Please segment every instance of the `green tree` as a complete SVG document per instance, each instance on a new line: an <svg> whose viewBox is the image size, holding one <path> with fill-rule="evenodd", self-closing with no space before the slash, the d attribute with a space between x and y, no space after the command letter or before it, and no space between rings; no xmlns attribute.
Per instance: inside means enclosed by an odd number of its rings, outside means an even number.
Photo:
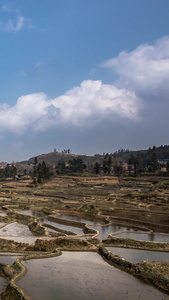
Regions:
<svg viewBox="0 0 169 300"><path fill-rule="evenodd" d="M103 165L103 171L106 175L107 173L110 174L112 161L111 155L110 157L107 153L105 157L104 156Z"/></svg>
<svg viewBox="0 0 169 300"><path fill-rule="evenodd" d="M153 145L151 157L151 161L154 173L157 169L157 153L155 145L154 147Z"/></svg>
<svg viewBox="0 0 169 300"><path fill-rule="evenodd" d="M98 174L100 173L100 164L97 162L96 161L94 168L95 173Z"/></svg>
<svg viewBox="0 0 169 300"><path fill-rule="evenodd" d="M9 164L7 164L4 171L5 171L5 178L13 177L11 175L11 168Z"/></svg>
<svg viewBox="0 0 169 300"><path fill-rule="evenodd" d="M86 170L86 165L84 164L82 159L80 158L74 158L73 160L69 160L69 166L70 164L69 169L71 172L77 172L82 173L85 168Z"/></svg>
<svg viewBox="0 0 169 300"><path fill-rule="evenodd" d="M15 179L17 173L17 169L13 164L11 167L11 174L14 179Z"/></svg>
<svg viewBox="0 0 169 300"><path fill-rule="evenodd" d="M103 161L103 170L104 174L107 174L108 170L108 166L107 157L105 157Z"/></svg>
<svg viewBox="0 0 169 300"><path fill-rule="evenodd" d="M121 162L119 165L115 165L114 167L114 171L115 175L120 176L123 172L123 167Z"/></svg>
<svg viewBox="0 0 169 300"><path fill-rule="evenodd" d="M66 169L66 165L64 161L64 160L61 159L61 161L60 159L56 168L58 173L61 172L61 173L65 173Z"/></svg>
<svg viewBox="0 0 169 300"><path fill-rule="evenodd" d="M128 160L128 166L129 176L131 176L132 165L132 161L130 157Z"/></svg>
<svg viewBox="0 0 169 300"><path fill-rule="evenodd" d="M51 174L49 168L50 167L47 167L45 162L43 160L42 164L40 163L38 164L37 169L37 178L39 184L40 182L41 184L42 180L50 179Z"/></svg>
<svg viewBox="0 0 169 300"><path fill-rule="evenodd" d="M108 174L110 174L112 162L112 159L110 155L108 158Z"/></svg>
<svg viewBox="0 0 169 300"><path fill-rule="evenodd" d="M36 156L34 159L34 165L33 176L34 180L36 180L37 174L37 168L38 160Z"/></svg>

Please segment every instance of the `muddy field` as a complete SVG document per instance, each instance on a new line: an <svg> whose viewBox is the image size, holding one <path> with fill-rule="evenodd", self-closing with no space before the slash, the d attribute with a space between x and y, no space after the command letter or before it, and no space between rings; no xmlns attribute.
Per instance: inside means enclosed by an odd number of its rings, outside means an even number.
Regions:
<svg viewBox="0 0 169 300"><path fill-rule="evenodd" d="M110 176L87 177L83 176L59 176L42 185L34 186L31 180L21 180L17 181L9 180L0 182L0 249L1 255L6 252L19 253L26 259L54 256L60 255L62 251L94 251L98 253L109 263L149 282L169 294L169 263L148 261L137 263L129 262L107 251L105 247L119 247L169 252L169 179L160 177L125 178L121 179ZM16 284L17 280L25 274L26 270L19 259L10 265L0 263L0 275L7 280L7 285L3 288L2 299L30 299ZM124 238L125 234L130 234L130 238Z"/></svg>

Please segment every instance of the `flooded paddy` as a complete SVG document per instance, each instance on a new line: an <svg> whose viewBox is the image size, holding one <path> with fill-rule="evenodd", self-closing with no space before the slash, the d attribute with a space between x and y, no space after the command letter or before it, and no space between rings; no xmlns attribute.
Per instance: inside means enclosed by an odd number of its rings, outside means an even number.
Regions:
<svg viewBox="0 0 169 300"><path fill-rule="evenodd" d="M3 212L0 212L0 216L7 216L7 214Z"/></svg>
<svg viewBox="0 0 169 300"><path fill-rule="evenodd" d="M53 226L64 230L73 232L79 235L85 234L84 233L82 229L83 228L80 228L72 226L65 225L58 223L50 221L46 218L41 218L37 220L39 221L37 222L45 223Z"/></svg>
<svg viewBox="0 0 169 300"><path fill-rule="evenodd" d="M169 253L167 252L148 251L144 250L131 249L115 247L106 247L106 249L112 253L121 257L128 261L131 261L135 263L138 263L144 260L167 262L169 262Z"/></svg>
<svg viewBox="0 0 169 300"><path fill-rule="evenodd" d="M57 254L57 248L65 251L61 256L53 258L35 259L23 262L28 269L28 273L17 283L34 299L57 299L61 300L72 299L79 300L140 299L148 300L155 299L168 299L168 296L153 287L142 282L128 274L108 264L95 252L76 252L79 251L91 251L102 248L102 245L109 245L108 250L110 251L115 239L110 239L106 242L101 240L106 239L109 235L135 239L135 240L169 242L169 221L167 208L169 200L167 190L169 186L169 180L165 178L165 188L160 187L155 183L155 178L137 178L129 181L122 177L120 181L116 179L116 184L105 180L113 177L103 176L88 178L81 176L73 177L73 184L65 185L65 181L72 177L56 176L53 180L37 185L33 185L32 180L24 181L3 181L3 186L0 190L3 194L1 201L0 214L1 218L0 229L1 245L5 255L0 254L3 263L12 264L19 254L12 255L5 253L14 249L18 252L22 250L24 254L33 257L40 254L46 255L49 250ZM134 262L150 259L156 261L168 261L168 253L143 251L132 249L116 248L118 255ZM163 282L162 290L167 290L169 280L168 263L150 263L146 262L143 268L150 267L150 281L158 286ZM52 225L54 229L46 228L50 232L58 228L76 233L70 237L53 238L58 234L44 235L48 233L34 220L36 217L39 222ZM136 241L127 241L134 247L145 249L168 250L168 244L159 245L144 243L136 243ZM90 234L84 234L80 223L87 224L89 228L99 231L98 239L92 239ZM51 242L40 242L29 246L19 245L15 242L20 242L31 244L38 240L55 240ZM157 228L157 233L150 233L143 228ZM111 220L112 224L105 224L104 219ZM127 246L127 242L123 241L117 245ZM29 225L33 233L38 236L33 236L28 227L23 223ZM4 241L2 239L13 240L13 242ZM154 282L154 273L158 282ZM161 187L161 177L158 180ZM139 231L134 230L138 225ZM145 279L143 272L140 276ZM129 253L123 253L123 251L128 250ZM72 223L74 221L79 222L79 224ZM88 180L91 180L89 188ZM51 217L60 218L55 220Z"/></svg>
<svg viewBox="0 0 169 300"><path fill-rule="evenodd" d="M93 225L97 224L97 222L91 221L78 216L73 215L57 214L56 215L52 215L52 217L56 217L64 220L74 221L83 223L91 225Z"/></svg>
<svg viewBox="0 0 169 300"><path fill-rule="evenodd" d="M99 231L99 235L96 237L100 239L104 239L108 238L108 236L112 233L124 231L129 230L129 229L125 227L120 226L112 224L106 225L102 225L98 223L91 227L94 229L98 231ZM130 230L133 231L131 228Z"/></svg>
<svg viewBox="0 0 169 300"><path fill-rule="evenodd" d="M14 223L11 223L7 225L2 228L0 228L0 236L30 236L34 235L32 233L29 229L27 225L24 225L17 222L12 222Z"/></svg>
<svg viewBox="0 0 169 300"><path fill-rule="evenodd" d="M3 290L7 283L6 279L4 279L4 278L0 276L0 294L1 294ZM0 299L3 299L1 297L0 295Z"/></svg>
<svg viewBox="0 0 169 300"><path fill-rule="evenodd" d="M53 300L59 299L60 300L66 300L70 299L79 300L84 300L88 299L95 300L107 300L114 299L119 300L126 299L155 300L160 299L158 300L166 299L167 295L151 286L143 283L143 282L126 273L107 264L97 253L89 252L63 252L62 256L50 258L22 261L28 270L25 276L17 282L18 286L25 290L32 300L40 299L44 300L48 299Z"/></svg>
<svg viewBox="0 0 169 300"><path fill-rule="evenodd" d="M0 253L0 263L7 264L13 264L14 262L21 254L13 255L8 254L4 255L5 254L1 255Z"/></svg>
<svg viewBox="0 0 169 300"><path fill-rule="evenodd" d="M89 221L80 217L71 215L62 215L57 214L59 215L55 215L52 217L56 217L61 219L64 220L74 221L87 224L89 228L93 228L95 230L99 232L99 234L97 237L97 238L102 239L106 239L112 233L124 231L129 230L127 231L132 231L134 230L127 228L129 227L123 227L119 225L113 224L104 225L97 221ZM57 227L61 227L59 223ZM54 224L53 221L52 223ZM67 226L66 224L66 226L65 229ZM70 231L72 231L71 229ZM83 234L82 232L81 234Z"/></svg>
<svg viewBox="0 0 169 300"><path fill-rule="evenodd" d="M36 217L39 217L40 215L40 211L36 210L15 210L15 212L22 214L28 215Z"/></svg>
<svg viewBox="0 0 169 300"><path fill-rule="evenodd" d="M157 242L161 242L168 243L169 241L169 234L157 233L147 233L131 232L123 232L121 233L115 234L116 237L130 239L141 240L146 241Z"/></svg>

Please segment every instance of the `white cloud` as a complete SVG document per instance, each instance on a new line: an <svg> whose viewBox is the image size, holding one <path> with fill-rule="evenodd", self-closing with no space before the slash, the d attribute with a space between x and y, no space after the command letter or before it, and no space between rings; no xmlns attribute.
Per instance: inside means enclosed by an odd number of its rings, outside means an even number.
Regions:
<svg viewBox="0 0 169 300"><path fill-rule="evenodd" d="M23 28L25 19L24 18L23 16L17 16L16 20L15 21L11 20L10 19L5 22L0 22L0 28L2 31L13 32L17 32L21 30Z"/></svg>
<svg viewBox="0 0 169 300"><path fill-rule="evenodd" d="M151 99L158 99L158 97L163 96L163 101L168 97L169 87L169 37L167 36L157 41L154 45L144 44L140 46L131 52L124 51L120 53L117 57L110 59L103 63L102 66L106 67L111 68L120 76L116 84L119 88L122 86L137 93L138 96L144 100L145 94Z"/></svg>
<svg viewBox="0 0 169 300"><path fill-rule="evenodd" d="M139 112L140 104L134 93L130 92L125 89L119 89L112 85L106 85L99 81L93 81L89 80L87 81L83 81L81 85L70 90L65 94L54 99L48 100L46 95L43 93L32 94L20 97L15 106L11 107L4 104L0 110L0 128L20 133L30 129L35 130L46 130L51 127L57 126L61 126L65 124L71 124L78 127L85 124L89 125L104 119L110 118L111 119L119 118L135 120L139 119Z"/></svg>
<svg viewBox="0 0 169 300"><path fill-rule="evenodd" d="M38 93L40 94L35 94L23 96L19 98L15 106L11 107L5 104L1 107L0 112L0 123L3 128L8 130L13 131L23 132L26 128L30 126L41 117L45 114L44 108L45 109L48 105L48 103L46 99L46 95L42 93Z"/></svg>
<svg viewBox="0 0 169 300"><path fill-rule="evenodd" d="M5 5L1 7L1 13L3 13L3 14L2 18L0 15L0 30L2 31L9 32L13 32L15 33L19 31L24 28L28 29L32 29L32 23L30 18L26 18L18 12L20 11L18 10L13 10L9 5ZM11 17L8 17L9 16Z"/></svg>
<svg viewBox="0 0 169 300"><path fill-rule="evenodd" d="M64 95L55 99L51 102L56 106L60 107L62 120L67 121L72 120L72 123L77 124L83 122L88 118L92 119L97 118L99 119L103 117L118 115L120 117L135 119L138 117L138 101L133 93L123 89L118 89L112 85L101 84L103 83L100 81L95 81L90 80L86 81L83 81L80 87L76 87L71 90Z"/></svg>
<svg viewBox="0 0 169 300"><path fill-rule="evenodd" d="M11 140L22 140L25 146L22 147L21 156L26 154L31 144L31 152L36 143L39 152L50 143L50 147L53 147L53 143L57 143L61 147L74 147L84 153L95 152L100 153L103 151L111 152L121 147L139 149L155 145L166 144L168 137L169 117L168 119L169 103L168 99L169 91L169 36L158 41L153 45L145 44L140 46L131 52L123 51L116 57L104 62L103 67L110 68L118 74L118 80L112 84L103 84L100 80L96 81L90 80L83 81L80 86L74 87L66 93L58 97L49 100L45 93L39 93L26 95L19 98L14 106L10 106L6 104L0 106L0 139L5 138L7 143L12 143ZM4 153L7 155L8 146L4 146ZM43 62L38 62L36 68L41 67ZM20 160L20 155L17 149L17 156ZM4 140L1 146L6 145ZM13 152L14 147L10 147ZM21 134L21 136L15 134Z"/></svg>

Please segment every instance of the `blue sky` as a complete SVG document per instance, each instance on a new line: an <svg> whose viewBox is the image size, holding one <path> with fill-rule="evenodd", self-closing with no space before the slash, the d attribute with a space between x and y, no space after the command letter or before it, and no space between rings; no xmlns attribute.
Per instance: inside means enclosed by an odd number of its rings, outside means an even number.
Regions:
<svg viewBox="0 0 169 300"><path fill-rule="evenodd" d="M5 1L1 0L0 5L0 148L0 161L9 161L27 159L32 156L52 151L55 147L58 151L69 147L73 153L82 154L92 154L106 152L110 153L122 147L132 149L144 149L154 145L169 144L168 126L169 96L169 0L49 0L25 0Z"/></svg>

